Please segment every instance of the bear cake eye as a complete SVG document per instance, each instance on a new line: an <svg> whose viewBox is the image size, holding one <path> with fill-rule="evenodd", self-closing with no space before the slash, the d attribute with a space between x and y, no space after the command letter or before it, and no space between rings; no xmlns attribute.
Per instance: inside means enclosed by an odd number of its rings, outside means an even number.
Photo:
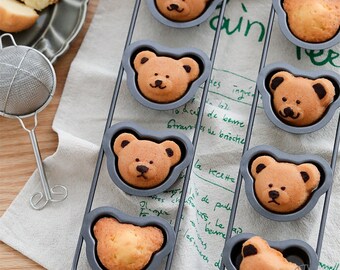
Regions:
<svg viewBox="0 0 340 270"><path fill-rule="evenodd" d="M136 158L135 161L138 162L141 160L138 158Z"/></svg>
<svg viewBox="0 0 340 270"><path fill-rule="evenodd" d="M158 73L153 74L156 76L158 76Z"/></svg>
<svg viewBox="0 0 340 270"><path fill-rule="evenodd" d="M273 184L270 184L268 185L270 189L271 188L273 187Z"/></svg>
<svg viewBox="0 0 340 270"><path fill-rule="evenodd" d="M296 104L300 104L302 102L300 100L296 100Z"/></svg>
<svg viewBox="0 0 340 270"><path fill-rule="evenodd" d="M286 102L288 100L286 99L288 98L284 97L283 96L282 101Z"/></svg>
<svg viewBox="0 0 340 270"><path fill-rule="evenodd" d="M170 76L168 75L166 75L166 78L170 78Z"/></svg>
<svg viewBox="0 0 340 270"><path fill-rule="evenodd" d="M149 161L149 164L153 164L153 161Z"/></svg>
<svg viewBox="0 0 340 270"><path fill-rule="evenodd" d="M281 187L282 192L283 191L287 188L283 186L284 187Z"/></svg>

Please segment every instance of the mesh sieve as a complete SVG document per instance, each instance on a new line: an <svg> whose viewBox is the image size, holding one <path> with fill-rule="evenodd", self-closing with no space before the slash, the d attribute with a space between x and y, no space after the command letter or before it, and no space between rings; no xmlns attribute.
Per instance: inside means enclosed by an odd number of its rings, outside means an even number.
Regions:
<svg viewBox="0 0 340 270"><path fill-rule="evenodd" d="M6 34L1 37L9 36L15 46L10 46L2 49L1 38L0 42L0 114L9 117L14 117L18 116L23 117L27 117L43 109L48 104L54 93L56 85L56 76L53 67L47 58L40 52L32 48L25 46L17 46L11 36Z"/></svg>
<svg viewBox="0 0 340 270"><path fill-rule="evenodd" d="M30 200L30 204L34 209L39 210L45 207L48 202L59 202L64 200L67 196L67 187L59 185L50 188L47 181L38 145L35 134L35 129L37 125L37 113L46 107L53 96L56 86L56 75L53 67L49 60L40 52L30 47L24 46L18 46L11 34L3 34L0 38L0 115L6 117L13 118L17 118L22 126L29 134L35 156L43 190L43 192L38 192L33 195ZM30 130L26 128L22 118L28 117L34 115L35 123L34 127ZM6 37L10 38L14 45L3 48L2 41Z"/></svg>

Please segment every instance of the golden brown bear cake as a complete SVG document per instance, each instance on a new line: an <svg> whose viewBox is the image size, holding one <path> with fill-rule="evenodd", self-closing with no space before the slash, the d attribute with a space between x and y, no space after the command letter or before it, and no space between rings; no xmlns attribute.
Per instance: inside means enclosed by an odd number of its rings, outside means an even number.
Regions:
<svg viewBox="0 0 340 270"><path fill-rule="evenodd" d="M265 240L258 236L254 236L249 239L243 243L242 248L242 259L239 270L302 270L299 266L294 263L289 262L283 255L282 253L275 249L271 248Z"/></svg>
<svg viewBox="0 0 340 270"><path fill-rule="evenodd" d="M170 20L175 21L183 22L190 21L198 17L205 11L206 7L210 0L185 0L187 1L181 0L156 0L156 5L160 13L164 16Z"/></svg>
<svg viewBox="0 0 340 270"><path fill-rule="evenodd" d="M176 165L181 160L181 149L175 142L168 140L158 143L148 140L138 140L133 134L127 133L122 133L114 141L113 149L118 158L118 170L123 180L132 186L139 188L151 188L160 185L167 177L172 166Z"/></svg>
<svg viewBox="0 0 340 270"><path fill-rule="evenodd" d="M274 158L264 155L256 158L251 165L251 174L254 180L254 191L259 202L267 209L274 212L283 213L287 213L295 211L305 204L313 191L318 185L320 181L320 172L316 166L310 163L303 163L299 165L287 162L277 162Z"/></svg>
<svg viewBox="0 0 340 270"><path fill-rule="evenodd" d="M130 224L118 222L115 218L104 217L97 221L93 229L94 235L97 241L97 254L100 261L107 270L142 270L150 261L153 254L161 249L164 241L164 236L162 232L159 228L151 226L141 227Z"/></svg>
<svg viewBox="0 0 340 270"><path fill-rule="evenodd" d="M330 39L338 33L340 25L340 0L284 0L283 6L288 18L288 25L292 33L299 39L307 42L316 43L324 42Z"/></svg>
<svg viewBox="0 0 340 270"><path fill-rule="evenodd" d="M137 80L138 88L143 96L152 101L160 103L168 103L173 102L181 98L187 91L191 82L197 79L200 73L199 64L193 59L189 57L184 57L180 59L176 59L165 56L158 56L153 52L147 50L139 52L134 60L134 67L137 73Z"/></svg>
<svg viewBox="0 0 340 270"><path fill-rule="evenodd" d="M271 78L269 86L272 94L273 108L277 116L283 121L293 126L307 126L315 123L321 119L329 106L333 101L335 94L335 88L331 81L325 78L321 78L314 80L302 77L296 77L288 72L284 71L281 71L274 74Z"/></svg>

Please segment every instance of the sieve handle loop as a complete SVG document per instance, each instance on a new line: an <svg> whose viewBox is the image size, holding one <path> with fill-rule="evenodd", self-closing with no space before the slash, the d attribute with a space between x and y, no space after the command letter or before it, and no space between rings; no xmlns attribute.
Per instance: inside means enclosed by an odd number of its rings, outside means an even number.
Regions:
<svg viewBox="0 0 340 270"><path fill-rule="evenodd" d="M4 48L3 47L2 43L2 39L7 36L8 37L10 38L14 46L18 46L17 45L15 41L14 38L11 34L7 33L6 33L0 36L0 49Z"/></svg>

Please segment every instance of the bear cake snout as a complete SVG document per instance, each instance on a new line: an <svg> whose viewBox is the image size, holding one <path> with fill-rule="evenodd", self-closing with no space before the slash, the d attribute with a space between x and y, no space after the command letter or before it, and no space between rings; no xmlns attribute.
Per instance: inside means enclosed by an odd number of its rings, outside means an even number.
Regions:
<svg viewBox="0 0 340 270"><path fill-rule="evenodd" d="M279 192L275 190L271 190L270 192L269 190L269 197L274 200L278 198L280 196Z"/></svg>
<svg viewBox="0 0 340 270"><path fill-rule="evenodd" d="M176 11L180 13L183 12L184 8L179 8L181 7L177 4L171 4L166 8L170 11Z"/></svg>
<svg viewBox="0 0 340 270"><path fill-rule="evenodd" d="M284 107L281 109L279 111L280 116L284 118L289 118L293 120L298 119L302 114L301 110L298 109L300 108L295 108L288 106L289 107Z"/></svg>
<svg viewBox="0 0 340 270"><path fill-rule="evenodd" d="M145 176L143 175L149 171L149 168L146 166L142 165L138 165L136 168L137 171L141 173L140 177L141 176Z"/></svg>
<svg viewBox="0 0 340 270"><path fill-rule="evenodd" d="M159 79L155 79L154 82L149 84L152 88L155 88L164 89L168 86L163 83L163 80Z"/></svg>
<svg viewBox="0 0 340 270"><path fill-rule="evenodd" d="M130 176L136 180L134 181L150 180L154 179L157 173L157 168L154 166L152 160L150 164L150 162L142 161L137 161L139 162L134 162L130 164L129 168Z"/></svg>

